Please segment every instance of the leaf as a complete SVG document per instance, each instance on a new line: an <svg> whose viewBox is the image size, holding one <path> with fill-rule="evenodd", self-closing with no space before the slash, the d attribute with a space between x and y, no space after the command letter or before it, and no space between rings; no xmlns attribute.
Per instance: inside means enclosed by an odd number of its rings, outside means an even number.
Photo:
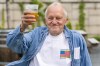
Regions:
<svg viewBox="0 0 100 66"><path fill-rule="evenodd" d="M4 6L2 8L2 21L0 27L2 30L5 26L5 17Z"/></svg>
<svg viewBox="0 0 100 66"><path fill-rule="evenodd" d="M24 6L23 2L19 2L21 3L18 3L18 4L20 8L22 14L24 10Z"/></svg>

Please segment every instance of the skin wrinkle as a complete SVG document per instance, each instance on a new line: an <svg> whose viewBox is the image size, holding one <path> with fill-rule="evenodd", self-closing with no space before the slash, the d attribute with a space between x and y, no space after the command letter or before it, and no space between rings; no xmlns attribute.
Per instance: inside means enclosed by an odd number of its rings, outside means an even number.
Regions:
<svg viewBox="0 0 100 66"><path fill-rule="evenodd" d="M57 3L58 4L54 3L56 4L49 6L47 10L46 11L47 17L46 15L45 22L46 24L49 29L49 33L54 36L56 36L60 34L63 30L64 26L67 21L66 17L65 16L63 7L59 4Z"/></svg>

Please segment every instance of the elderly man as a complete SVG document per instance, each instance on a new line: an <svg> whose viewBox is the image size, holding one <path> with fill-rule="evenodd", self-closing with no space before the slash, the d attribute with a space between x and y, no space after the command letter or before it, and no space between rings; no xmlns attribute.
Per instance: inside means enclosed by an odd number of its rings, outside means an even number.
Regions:
<svg viewBox="0 0 100 66"><path fill-rule="evenodd" d="M29 15L25 15L25 13L32 13L30 12L24 12L24 14L22 18L22 22L21 25L14 30L9 33L7 37L7 46L13 50L14 51L18 53L22 53L23 55L23 57L18 61L13 62L8 64L7 66L92 66L91 63L90 57L87 48L86 43L84 39L80 34L73 30L69 30L65 25L67 22L67 18L66 20L67 14L67 12L66 12L61 4L57 2L55 2L48 6L48 7L45 13L45 22L46 26L38 27L31 31L31 32L24 34L23 33L28 26L29 25L36 21L35 16Z"/></svg>

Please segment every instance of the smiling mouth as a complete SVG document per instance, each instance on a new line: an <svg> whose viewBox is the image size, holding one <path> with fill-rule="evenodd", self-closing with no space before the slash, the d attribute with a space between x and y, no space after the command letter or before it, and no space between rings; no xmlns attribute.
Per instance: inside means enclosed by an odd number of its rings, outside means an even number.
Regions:
<svg viewBox="0 0 100 66"><path fill-rule="evenodd" d="M52 26L53 29L58 28L58 26Z"/></svg>
<svg viewBox="0 0 100 66"><path fill-rule="evenodd" d="M53 25L55 27L58 25Z"/></svg>

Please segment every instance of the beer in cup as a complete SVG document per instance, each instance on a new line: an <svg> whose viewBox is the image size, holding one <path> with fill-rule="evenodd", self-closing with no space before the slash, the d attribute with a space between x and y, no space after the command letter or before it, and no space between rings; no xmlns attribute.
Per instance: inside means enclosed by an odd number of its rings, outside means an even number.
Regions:
<svg viewBox="0 0 100 66"><path fill-rule="evenodd" d="M25 7L25 11L27 11L28 12L29 10L29 13L25 13L25 15L34 15L36 20L37 23L37 21L39 16L38 13L38 4L26 4ZM31 24L32 23L36 23L34 22L28 22Z"/></svg>

